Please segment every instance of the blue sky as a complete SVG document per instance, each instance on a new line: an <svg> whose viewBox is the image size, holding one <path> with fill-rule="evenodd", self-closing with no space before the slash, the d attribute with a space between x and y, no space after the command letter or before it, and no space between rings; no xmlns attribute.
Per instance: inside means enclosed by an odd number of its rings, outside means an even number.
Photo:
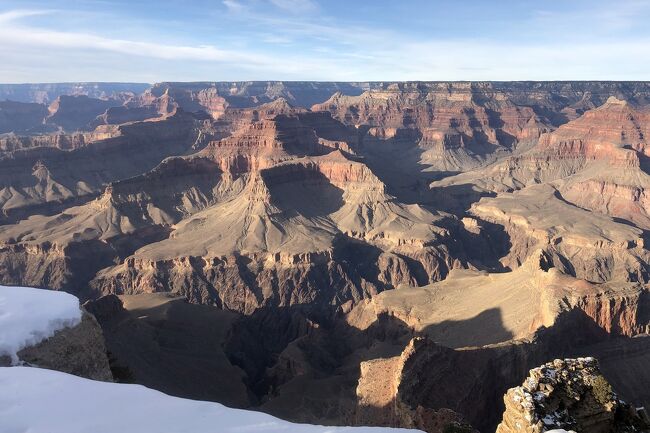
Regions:
<svg viewBox="0 0 650 433"><path fill-rule="evenodd" d="M47 0L0 0L0 82L120 81L271 80L387 81L398 80L551 80L575 79L650 80L650 0L537 0L485 1L395 0L391 1L319 0Z"/></svg>

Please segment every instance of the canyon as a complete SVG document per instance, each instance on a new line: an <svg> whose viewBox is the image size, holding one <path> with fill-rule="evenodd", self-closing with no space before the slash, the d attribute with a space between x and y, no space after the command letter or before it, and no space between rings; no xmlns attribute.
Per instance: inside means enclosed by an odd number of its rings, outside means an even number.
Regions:
<svg viewBox="0 0 650 433"><path fill-rule="evenodd" d="M516 415L508 399L533 368L559 358L596 357L601 371L627 405L650 407L650 162L650 82L274 82L268 81L135 84L0 85L0 285L45 287L75 294L100 327L114 380L141 384L175 396L214 401L233 407L255 409L293 422L415 428L431 433L511 431Z"/></svg>

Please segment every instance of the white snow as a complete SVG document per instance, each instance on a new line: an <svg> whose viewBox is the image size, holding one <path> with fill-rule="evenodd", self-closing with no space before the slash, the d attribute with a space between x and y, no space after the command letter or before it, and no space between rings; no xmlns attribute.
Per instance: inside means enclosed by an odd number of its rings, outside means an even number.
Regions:
<svg viewBox="0 0 650 433"><path fill-rule="evenodd" d="M407 431L402 429L359 427L328 427L289 423L260 412L232 409L216 403L190 400L170 396L138 385L98 382L55 371L28 367L5 367L0 370L0 433L117 433L288 433L394 433Z"/></svg>
<svg viewBox="0 0 650 433"><path fill-rule="evenodd" d="M10 356L14 364L18 362L17 352L24 348L38 343L43 340L52 336L57 330L79 324L81 317L81 312L78 299L74 296L66 293L34 288L0 286L0 356Z"/></svg>

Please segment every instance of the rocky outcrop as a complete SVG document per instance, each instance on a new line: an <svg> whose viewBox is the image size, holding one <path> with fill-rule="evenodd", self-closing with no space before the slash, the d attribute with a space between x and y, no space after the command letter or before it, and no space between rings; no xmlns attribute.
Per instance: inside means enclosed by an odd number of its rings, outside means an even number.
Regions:
<svg viewBox="0 0 650 433"><path fill-rule="evenodd" d="M86 311L82 311L82 318L79 324L70 328L65 328L55 332L53 336L33 346L26 347L18 352L19 362L31 366L50 369L72 374L90 379L104 381L114 381L108 362L107 353L101 328L94 317Z"/></svg>
<svg viewBox="0 0 650 433"><path fill-rule="evenodd" d="M160 114L173 113L178 109L192 113L203 112L216 119L222 116L227 105L226 101L219 93L216 89L212 87L198 88L180 85L181 86L155 86L147 91L139 99L138 104L147 107L157 107Z"/></svg>
<svg viewBox="0 0 650 433"><path fill-rule="evenodd" d="M449 409L432 409L419 406L412 408L402 398L403 389L402 384L405 374L404 369L409 367L409 359L415 352L419 341L415 339L410 341L401 354L387 359L381 358L360 362L360 375L356 391L358 405L355 415L355 425L372 425L419 429L429 433L445 433L450 431L468 433L479 433L465 422L461 416Z"/></svg>
<svg viewBox="0 0 650 433"><path fill-rule="evenodd" d="M497 433L525 432L540 433L556 429L574 430L580 432L607 433L649 431L650 427L636 412L635 408L629 406L617 398L608 382L600 373L597 361L593 358L579 358L577 359L557 359L540 367L532 369L522 386L509 389L504 398L506 408L503 418L497 429Z"/></svg>

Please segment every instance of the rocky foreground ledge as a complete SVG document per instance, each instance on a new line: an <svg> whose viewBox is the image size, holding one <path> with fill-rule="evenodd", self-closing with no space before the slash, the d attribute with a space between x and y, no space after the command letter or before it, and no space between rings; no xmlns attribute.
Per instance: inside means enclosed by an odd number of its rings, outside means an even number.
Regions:
<svg viewBox="0 0 650 433"><path fill-rule="evenodd" d="M0 368L15 365L35 366L59 371L95 380L112 381L113 377L110 371L105 343L102 331L94 316L81 307L77 298L67 293L24 287L10 287L0 286Z"/></svg>
<svg viewBox="0 0 650 433"><path fill-rule="evenodd" d="M573 359L558 359L531 370L523 385L509 389L504 398L506 408L502 421L497 428L497 433L513 433L517 432L536 433L556 431L568 431L597 433L650 432L650 423L644 408L634 408L619 399L613 391L611 386L600 372L597 360L591 357Z"/></svg>

